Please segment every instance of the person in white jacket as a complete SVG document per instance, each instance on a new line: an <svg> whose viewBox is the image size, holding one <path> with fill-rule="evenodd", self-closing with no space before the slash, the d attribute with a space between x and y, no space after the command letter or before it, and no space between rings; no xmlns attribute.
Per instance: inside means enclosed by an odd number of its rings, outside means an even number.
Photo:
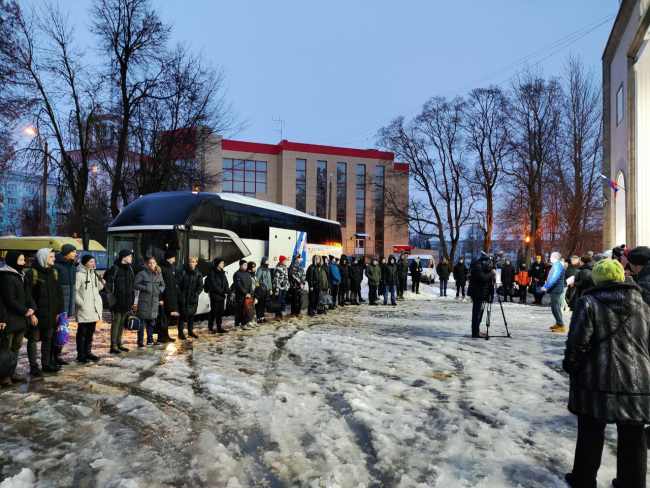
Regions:
<svg viewBox="0 0 650 488"><path fill-rule="evenodd" d="M76 310L78 325L76 337L77 351L77 361L81 363L87 363L90 361L97 361L101 358L91 353L93 335L96 328L96 323L102 318L103 306L101 297L99 293L105 283L104 280L99 278L95 271L95 261L92 255L84 255L77 269L76 280L76 292L75 299L77 310Z"/></svg>

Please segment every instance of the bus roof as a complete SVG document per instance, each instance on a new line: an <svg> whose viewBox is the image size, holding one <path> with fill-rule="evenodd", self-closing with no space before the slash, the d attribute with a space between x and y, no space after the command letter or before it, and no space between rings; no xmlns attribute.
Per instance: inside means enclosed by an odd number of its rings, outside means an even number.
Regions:
<svg viewBox="0 0 650 488"><path fill-rule="evenodd" d="M18 236L2 236L0 239L0 250L6 251L8 250L35 251L44 248L51 248L59 252L64 244L70 244L74 246L79 250L83 250L83 243L82 239L69 237L51 236L17 237ZM98 251L106 251L105 247L95 240L89 240L89 250Z"/></svg>
<svg viewBox="0 0 650 488"><path fill-rule="evenodd" d="M211 199L234 202L255 207L281 212L287 214L330 223L340 225L338 221L333 221L310 215L283 205L234 194L182 191L161 192L144 195L135 200L125 207L109 226L109 232L115 228L139 226L156 227L165 227L187 224L195 211L204 200Z"/></svg>

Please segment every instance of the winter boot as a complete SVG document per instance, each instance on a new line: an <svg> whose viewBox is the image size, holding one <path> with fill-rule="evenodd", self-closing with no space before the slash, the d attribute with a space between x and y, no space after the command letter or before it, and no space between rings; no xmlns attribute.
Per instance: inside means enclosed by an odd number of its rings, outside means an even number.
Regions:
<svg viewBox="0 0 650 488"><path fill-rule="evenodd" d="M68 362L61 358L62 351L62 347L58 346L54 346L52 351L52 355L54 362L61 366L69 365L69 362Z"/></svg>
<svg viewBox="0 0 650 488"><path fill-rule="evenodd" d="M45 372L53 373L57 373L61 370L61 366L55 363L50 363L48 364L42 365L42 371Z"/></svg>
<svg viewBox="0 0 650 488"><path fill-rule="evenodd" d="M587 482L577 479L573 473L566 473L565 478L566 482L573 488L596 488L597 486L596 479L591 482Z"/></svg>
<svg viewBox="0 0 650 488"><path fill-rule="evenodd" d="M550 330L554 330L558 328L559 326L558 324L554 324L554 325L550 327Z"/></svg>
<svg viewBox="0 0 650 488"><path fill-rule="evenodd" d="M198 335L194 333L193 325L192 327L190 327L188 325L188 336L194 338L194 339L198 339L199 337Z"/></svg>
<svg viewBox="0 0 650 488"><path fill-rule="evenodd" d="M15 370L11 377L11 381L14 382L23 382L26 380L26 376L18 373Z"/></svg>
<svg viewBox="0 0 650 488"><path fill-rule="evenodd" d="M77 348L77 356L76 361L80 363L86 364L90 361L89 360L86 356L84 347L78 345Z"/></svg>
<svg viewBox="0 0 650 488"><path fill-rule="evenodd" d="M30 373L29 371L30 376L35 377L39 377L43 376L43 372L42 371L38 366L37 364L31 364L30 367Z"/></svg>
<svg viewBox="0 0 650 488"><path fill-rule="evenodd" d="M178 327L178 339L181 340L186 340L186 336L184 334L183 330L183 326L179 324Z"/></svg>
<svg viewBox="0 0 650 488"><path fill-rule="evenodd" d="M224 334L229 332L229 330L224 329L220 326L218 326L216 332L220 334Z"/></svg>
<svg viewBox="0 0 650 488"><path fill-rule="evenodd" d="M558 326L558 327L552 330L552 332L557 332L555 333L564 332L566 331L566 328L563 326Z"/></svg>
<svg viewBox="0 0 650 488"><path fill-rule="evenodd" d="M129 349L125 347L124 347L121 343L117 345L118 350L124 352L129 352Z"/></svg>
<svg viewBox="0 0 650 488"><path fill-rule="evenodd" d="M93 352L91 352L92 345L86 345L85 348L85 356L88 360L95 361L95 362L100 360L100 357L91 353Z"/></svg>
<svg viewBox="0 0 650 488"><path fill-rule="evenodd" d="M109 354L121 354L122 351L119 349L117 345L113 344L111 344L109 352Z"/></svg>

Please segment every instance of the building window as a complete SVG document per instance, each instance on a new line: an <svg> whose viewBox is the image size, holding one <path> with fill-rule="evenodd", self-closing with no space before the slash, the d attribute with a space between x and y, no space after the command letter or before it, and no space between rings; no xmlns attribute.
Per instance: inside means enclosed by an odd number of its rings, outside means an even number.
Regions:
<svg viewBox="0 0 650 488"><path fill-rule="evenodd" d="M302 212L306 212L306 159L296 159L296 209Z"/></svg>
<svg viewBox="0 0 650 488"><path fill-rule="evenodd" d="M222 163L223 173L223 182L222 191L225 193L234 193L254 198L256 194L266 194L267 176L267 163L263 161L257 161L233 159L224 158Z"/></svg>
<svg viewBox="0 0 650 488"><path fill-rule="evenodd" d="M356 170L356 233L365 233L365 196L366 190L365 186L366 180L366 165L362 164L358 164Z"/></svg>
<svg viewBox="0 0 650 488"><path fill-rule="evenodd" d="M347 167L347 163L337 163L337 219L342 227L346 227L346 187Z"/></svg>
<svg viewBox="0 0 650 488"><path fill-rule="evenodd" d="M384 206L385 172L385 168L382 166L376 166L375 173L375 253L379 255L383 255L384 233Z"/></svg>
<svg viewBox="0 0 650 488"><path fill-rule="evenodd" d="M622 122L624 115L624 95L623 84L622 82L617 92L616 101L617 124L618 126Z"/></svg>
<svg viewBox="0 0 650 488"><path fill-rule="evenodd" d="M326 218L327 196L327 161L317 161L317 176L316 209L316 215L322 218Z"/></svg>
<svg viewBox="0 0 650 488"><path fill-rule="evenodd" d="M7 201L8 205L14 206L18 205L18 200L17 198L10 197Z"/></svg>
<svg viewBox="0 0 650 488"><path fill-rule="evenodd" d="M8 193L12 193L17 191L17 184L15 183L9 183L7 186Z"/></svg>

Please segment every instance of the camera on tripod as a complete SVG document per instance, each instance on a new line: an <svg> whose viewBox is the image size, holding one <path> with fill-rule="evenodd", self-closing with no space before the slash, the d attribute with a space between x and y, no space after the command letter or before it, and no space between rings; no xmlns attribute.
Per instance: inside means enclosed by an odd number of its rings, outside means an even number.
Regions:
<svg viewBox="0 0 650 488"><path fill-rule="evenodd" d="M481 262L485 272L490 273L495 270L502 267L505 261L502 250L492 255L490 255L484 252L481 252ZM491 317L492 305L495 293L496 285L496 273L488 284L488 298L482 305L483 310L487 312L487 320L486 325L487 331L485 339L490 339L489 330L491 323ZM501 299L497 294L498 303L500 307L506 331L506 336L500 336L510 338L512 337L509 331Z"/></svg>

